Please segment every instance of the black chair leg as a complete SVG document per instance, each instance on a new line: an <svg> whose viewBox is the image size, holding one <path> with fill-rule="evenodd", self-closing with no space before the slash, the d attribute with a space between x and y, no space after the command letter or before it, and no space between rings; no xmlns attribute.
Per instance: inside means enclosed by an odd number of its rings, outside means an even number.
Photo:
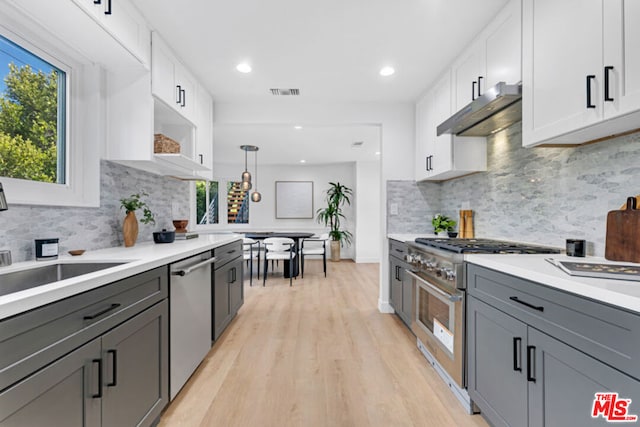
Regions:
<svg viewBox="0 0 640 427"><path fill-rule="evenodd" d="M301 265L301 277L304 278L304 256L301 252L301 259L300 257Z"/></svg>
<svg viewBox="0 0 640 427"><path fill-rule="evenodd" d="M266 258L266 253L265 255L264 265L263 278L263 288L265 285L267 276L268 268L268 261Z"/></svg>
<svg viewBox="0 0 640 427"><path fill-rule="evenodd" d="M327 268L326 270L326 250L323 254L323 265L324 273L325 279L327 274L326 272Z"/></svg>
<svg viewBox="0 0 640 427"><path fill-rule="evenodd" d="M249 265L250 281L250 286L252 286L253 270L253 259L252 257L249 261Z"/></svg>
<svg viewBox="0 0 640 427"><path fill-rule="evenodd" d="M289 271L290 275L290 287L292 286L293 274L293 262L291 254L290 255Z"/></svg>

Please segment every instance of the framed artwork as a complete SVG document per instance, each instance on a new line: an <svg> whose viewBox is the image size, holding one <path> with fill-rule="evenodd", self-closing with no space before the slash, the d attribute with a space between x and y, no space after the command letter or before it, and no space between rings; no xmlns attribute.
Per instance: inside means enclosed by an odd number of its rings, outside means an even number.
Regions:
<svg viewBox="0 0 640 427"><path fill-rule="evenodd" d="M276 181L276 219L311 219L314 217L313 206L313 181Z"/></svg>

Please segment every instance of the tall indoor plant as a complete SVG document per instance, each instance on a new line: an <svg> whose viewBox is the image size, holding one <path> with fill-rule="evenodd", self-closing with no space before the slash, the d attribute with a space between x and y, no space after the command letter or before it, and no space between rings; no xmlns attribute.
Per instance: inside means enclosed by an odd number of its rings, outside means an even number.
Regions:
<svg viewBox="0 0 640 427"><path fill-rule="evenodd" d="M340 247L345 244L349 245L353 236L349 231L341 229L341 219L345 218L342 209L345 204L350 205L350 199L353 190L337 182L329 182L330 187L326 193L326 197L327 207L317 210L317 221L322 224L330 228L329 236L331 240L330 244L331 250L331 261L340 261Z"/></svg>

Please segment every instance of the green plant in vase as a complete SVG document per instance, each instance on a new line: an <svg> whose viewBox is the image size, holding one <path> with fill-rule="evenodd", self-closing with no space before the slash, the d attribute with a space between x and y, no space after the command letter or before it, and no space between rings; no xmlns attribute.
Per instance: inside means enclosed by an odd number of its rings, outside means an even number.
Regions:
<svg viewBox="0 0 640 427"><path fill-rule="evenodd" d="M434 233L437 234L444 232L453 233L457 222L454 220L444 215L438 214L433 217L431 222L434 229Z"/></svg>
<svg viewBox="0 0 640 427"><path fill-rule="evenodd" d="M345 244L349 245L353 236L349 231L341 229L341 219L346 218L342 212L342 207L346 204L350 205L350 197L353 193L351 189L346 186L339 183L330 182L330 187L327 191L326 201L328 205L324 208L319 209L316 213L317 222L329 227L329 234L331 241L331 257L332 261L340 261L340 247Z"/></svg>
<svg viewBox="0 0 640 427"><path fill-rule="evenodd" d="M143 217L139 220L145 224L155 224L155 220L154 215L146 203L142 199L143 196L148 196L147 192L141 191L140 193L136 193L127 198L120 199L121 209L125 209L126 215L123 224L123 234L125 246L126 247L134 246L138 235L138 220L135 214L135 210L143 209Z"/></svg>

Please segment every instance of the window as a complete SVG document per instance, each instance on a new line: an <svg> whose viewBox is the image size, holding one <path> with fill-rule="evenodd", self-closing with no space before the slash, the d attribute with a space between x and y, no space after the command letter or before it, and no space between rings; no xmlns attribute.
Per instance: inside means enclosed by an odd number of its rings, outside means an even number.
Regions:
<svg viewBox="0 0 640 427"><path fill-rule="evenodd" d="M242 182L230 182L227 183L227 218L228 224L248 224L249 220L249 191L242 190L241 186Z"/></svg>
<svg viewBox="0 0 640 427"><path fill-rule="evenodd" d="M98 61L93 61L65 44L48 29L8 4L2 4L0 18L0 178L9 204L97 207L100 202L100 152L105 133L105 100L100 95L105 93L105 74Z"/></svg>
<svg viewBox="0 0 640 427"><path fill-rule="evenodd" d="M196 218L198 224L219 224L218 182L217 181L196 181Z"/></svg>
<svg viewBox="0 0 640 427"><path fill-rule="evenodd" d="M60 184L66 184L66 158L65 154L66 126L66 72L10 40L0 35L0 176L19 179Z"/></svg>

